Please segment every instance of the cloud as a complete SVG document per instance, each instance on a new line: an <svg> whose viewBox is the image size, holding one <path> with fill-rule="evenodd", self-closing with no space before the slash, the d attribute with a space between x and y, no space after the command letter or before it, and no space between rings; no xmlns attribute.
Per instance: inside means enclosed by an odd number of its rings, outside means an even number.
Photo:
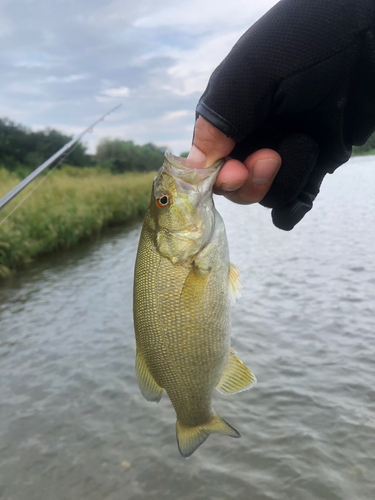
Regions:
<svg viewBox="0 0 375 500"><path fill-rule="evenodd" d="M203 38L199 46L189 50L175 50L171 52L176 62L167 69L168 76L167 83L161 83L162 88L181 96L196 93L201 93L206 87L209 77L212 72L227 54L241 35L242 31L233 31L224 35L213 35Z"/></svg>
<svg viewBox="0 0 375 500"><path fill-rule="evenodd" d="M18 2L7 0L0 5L0 38L4 49L0 54L0 116L6 116L32 127L43 125L59 128L67 134L71 130L82 130L117 102L123 102L124 107L101 124L88 139L91 151L102 135L132 139L139 143L150 142L173 147L177 153L189 147L193 131L195 106L213 70L225 56L242 33L266 10L277 1L234 0L219 3L215 0L187 0L178 3L174 0L83 0L79 2L52 2L45 0Z"/></svg>
<svg viewBox="0 0 375 500"><path fill-rule="evenodd" d="M138 18L134 23L135 27L149 28L162 27L176 29L184 31L203 32L219 30L231 30L235 27L247 27L277 2L270 0L264 0L261 2L252 2L248 0L236 0L229 2L222 2L218 3L217 0L191 0L187 2L179 2L169 3L156 11Z"/></svg>
<svg viewBox="0 0 375 500"><path fill-rule="evenodd" d="M89 78L89 76L84 74L72 74L74 75L70 75L62 77L53 76L53 75L47 77L36 81L39 83L71 83L77 81L77 80L81 80Z"/></svg>
<svg viewBox="0 0 375 500"><path fill-rule="evenodd" d="M181 117L192 116L194 115L194 112L190 110L179 110L175 111L169 112L164 115L163 120L166 121L175 120L181 118Z"/></svg>
<svg viewBox="0 0 375 500"><path fill-rule="evenodd" d="M102 91L102 95L110 97L114 97L116 98L121 97L125 97L129 95L130 91L131 90L127 87L119 87L117 88L113 88Z"/></svg>
<svg viewBox="0 0 375 500"><path fill-rule="evenodd" d="M36 87L32 87L26 83L20 82L14 82L10 84L9 84L6 89L7 90L9 94L22 94L30 96L31 95L40 94L40 90Z"/></svg>

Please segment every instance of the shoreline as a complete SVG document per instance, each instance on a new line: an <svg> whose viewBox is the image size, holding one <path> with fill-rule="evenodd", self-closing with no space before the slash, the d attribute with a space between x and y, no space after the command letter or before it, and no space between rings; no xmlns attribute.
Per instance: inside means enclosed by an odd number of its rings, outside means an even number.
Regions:
<svg viewBox="0 0 375 500"><path fill-rule="evenodd" d="M114 175L97 168L80 169L72 167L66 167L55 172L0 226L0 280L8 277L15 270L19 270L35 258L44 254L72 247L82 241L91 238L107 226L123 225L139 218L146 210L149 203L151 186L155 173L127 173ZM0 170L0 197L20 181L17 176L4 170ZM13 201L0 212L0 223L14 208L21 200ZM22 200L34 187L30 185L20 196Z"/></svg>
<svg viewBox="0 0 375 500"><path fill-rule="evenodd" d="M113 174L99 167L91 167L81 168L66 166L56 171L1 225L1 222L35 186L31 185L23 191L17 199L13 201L0 212L0 281L10 276L13 271L20 270L36 258L49 253L73 247L82 241L90 239L106 227L125 225L141 218L148 207L151 187L156 172L141 173L131 172L120 174ZM0 197L4 195L21 180L17 175L4 169L0 169ZM364 154L353 154L351 158L372 156L375 150Z"/></svg>

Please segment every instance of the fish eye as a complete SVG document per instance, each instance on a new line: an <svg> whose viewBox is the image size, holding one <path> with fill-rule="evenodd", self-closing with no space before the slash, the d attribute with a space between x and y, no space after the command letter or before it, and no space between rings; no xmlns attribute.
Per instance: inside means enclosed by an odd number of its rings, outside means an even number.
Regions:
<svg viewBox="0 0 375 500"><path fill-rule="evenodd" d="M164 193L156 199L156 203L158 207L162 208L168 205L169 203L169 196L166 194Z"/></svg>

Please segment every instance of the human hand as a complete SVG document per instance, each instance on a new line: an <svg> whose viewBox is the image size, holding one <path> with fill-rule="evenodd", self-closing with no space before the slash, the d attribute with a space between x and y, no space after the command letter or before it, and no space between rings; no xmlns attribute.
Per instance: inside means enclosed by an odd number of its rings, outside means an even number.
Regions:
<svg viewBox="0 0 375 500"><path fill-rule="evenodd" d="M249 204L261 201L267 193L281 165L281 157L277 152L270 149L262 149L250 155L242 162L238 160L228 157L235 146L235 141L224 134L200 116L197 120L195 126L193 145L187 159L187 166L198 168L204 168L213 165L218 159L226 157L227 159L218 176L214 188L214 193L223 195L233 202L241 204Z"/></svg>
<svg viewBox="0 0 375 500"><path fill-rule="evenodd" d="M241 203L260 201L262 205L273 209L271 214L274 225L284 230L291 230L312 207L325 175L331 173L350 158L352 145L364 144L375 128L375 43L375 0L285 0L279 2L244 34L213 73L196 109L196 114L212 124L211 131L200 130L203 122L197 119L194 145L207 154L213 151L210 143L220 144L217 154L224 156L230 153L232 159L225 164L218 178L216 188L227 193L228 198ZM261 188L256 187L256 173L261 165L257 160L272 158L276 153L274 159L282 158L282 165L275 177ZM189 158L198 157L197 150L193 148Z"/></svg>

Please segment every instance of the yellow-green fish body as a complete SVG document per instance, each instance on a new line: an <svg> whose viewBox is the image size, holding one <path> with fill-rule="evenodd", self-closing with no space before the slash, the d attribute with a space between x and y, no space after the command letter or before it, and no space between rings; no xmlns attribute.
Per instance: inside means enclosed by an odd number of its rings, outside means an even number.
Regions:
<svg viewBox="0 0 375 500"><path fill-rule="evenodd" d="M180 452L185 457L190 456L201 443L212 433L222 433L234 437L240 437L238 432L214 412L211 403L212 392L215 387L221 392L228 394L241 391L254 384L256 378L236 357L230 347L230 306L231 294L238 292L238 273L236 267L230 264L227 240L223 220L214 207L212 196L212 187L222 163L218 163L208 169L196 170L184 167L181 160L166 152L166 159L154 181L150 206L146 215L140 239L135 270L134 297L134 315L137 347L136 368L140 388L146 400L158 402L165 388L177 414L177 438Z"/></svg>

